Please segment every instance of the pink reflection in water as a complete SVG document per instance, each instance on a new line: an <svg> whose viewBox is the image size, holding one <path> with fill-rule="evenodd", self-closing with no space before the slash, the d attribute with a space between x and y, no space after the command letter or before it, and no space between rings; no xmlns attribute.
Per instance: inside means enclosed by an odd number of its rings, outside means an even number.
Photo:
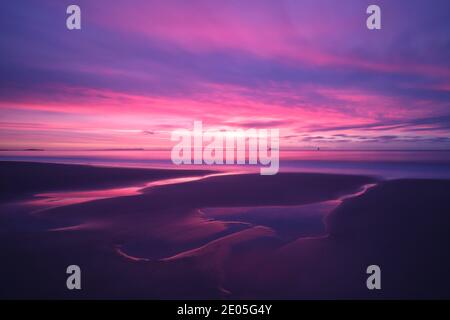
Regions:
<svg viewBox="0 0 450 320"><path fill-rule="evenodd" d="M36 194L32 200L24 201L23 204L32 206L39 207L39 211L45 210L51 208L76 204L96 200L137 195L142 194L143 189L173 184L179 184L203 179L214 176L234 174L229 172L227 173L219 173L200 176L193 176L158 180L133 186L91 190L75 191L52 192Z"/></svg>

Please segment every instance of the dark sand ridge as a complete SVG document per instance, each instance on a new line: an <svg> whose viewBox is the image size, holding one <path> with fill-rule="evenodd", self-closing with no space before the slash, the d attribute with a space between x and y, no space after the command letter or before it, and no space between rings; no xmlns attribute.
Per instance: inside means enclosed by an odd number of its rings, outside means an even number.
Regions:
<svg viewBox="0 0 450 320"><path fill-rule="evenodd" d="M264 226L248 227L226 233L231 227L221 221L209 221L200 216L197 209L207 207L282 205L290 205L323 201L357 191L363 184L372 183L373 179L366 177L295 173L264 177L256 175L222 176L176 185L167 185L147 190L142 195L100 200L53 209L28 218L28 225L36 226L28 231L21 230L22 224L0 229L2 272L9 275L3 283L1 297L90 298L215 298L219 297L244 298L307 298L364 297L449 296L446 279L434 283L449 264L445 256L449 240L446 231L450 225L448 218L450 181L412 180L384 182L357 198L346 200L328 219L329 237L315 239L301 239L288 245L281 243L271 229ZM368 292L365 288L365 266L376 263L383 267L383 291L379 293ZM65 289L65 267L70 264L78 264L82 267L84 290L76 293ZM11 220L11 215L27 214L27 208L3 205L0 220ZM71 231L49 232L49 228L81 226ZM416 278L414 290L411 289L410 275ZM404 274L402 266L412 263ZM145 255L139 256L132 253L133 249ZM154 257L166 257L162 262ZM432 285L439 290L428 290Z"/></svg>
<svg viewBox="0 0 450 320"><path fill-rule="evenodd" d="M204 175L213 172L204 170L174 170L108 167L79 165L57 164L30 162L0 161L0 200L10 200L16 198L26 197L39 192L53 191L93 189L99 189L117 186L125 186L137 183L157 180L162 179L200 175Z"/></svg>
<svg viewBox="0 0 450 320"><path fill-rule="evenodd" d="M346 201L329 215L326 222L329 236L319 239L300 239L283 247L272 256L273 262L261 264L257 271L237 285L242 289L242 296L282 298L396 298L435 299L450 298L450 278L448 274L450 267L450 180L405 180L385 181L360 196ZM382 291L369 291L366 287L366 267L372 264L380 265L382 272ZM269 278L271 285L265 285L258 280ZM253 289L245 293L247 287Z"/></svg>

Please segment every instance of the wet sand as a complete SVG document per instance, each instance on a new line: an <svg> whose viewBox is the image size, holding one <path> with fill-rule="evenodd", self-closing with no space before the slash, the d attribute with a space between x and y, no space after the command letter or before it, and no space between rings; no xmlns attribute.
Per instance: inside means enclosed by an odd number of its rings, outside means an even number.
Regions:
<svg viewBox="0 0 450 320"><path fill-rule="evenodd" d="M412 180L380 181L364 176L300 173L283 173L273 176L250 174L208 176L211 172L182 172L163 170L127 169L140 171L138 177L130 171L131 180L125 182L119 173L112 184L106 177L116 177L111 173L86 184L81 176L88 169L73 165L80 182L74 184L74 191L108 188L122 184L132 186L133 180L145 176L144 181L194 175L207 177L168 184L154 184L135 193L115 196L37 210L31 194L53 190L56 198L61 183L66 194L61 196L70 197L70 181L60 182L62 172L67 175L72 166L45 164L46 170L40 171L41 179L47 174L51 176L43 188L36 184L27 187L20 200L3 199L0 208L0 254L2 273L10 275L2 282L1 298L111 298L115 299L148 298L166 299L225 298L316 298L449 297L448 280L442 277L450 265L447 255L450 203L450 180ZM383 272L383 291L370 293L365 286L367 264L381 264ZM82 269L83 291L70 291L65 288L65 267L77 263ZM8 174L8 181L14 181L17 173L24 179L26 163L10 164L16 170ZM364 193L345 199L346 195L358 193L364 185L379 183ZM106 168L88 167L90 174L98 177L105 173L92 173ZM323 218L326 225L322 228L318 227ZM122 173L125 169L107 168Z"/></svg>
<svg viewBox="0 0 450 320"><path fill-rule="evenodd" d="M99 189L123 186L127 186L139 183L171 178L201 175L212 173L211 171L197 170L177 170L151 169L108 167L66 164L61 164L29 162L0 161L0 191L0 200L4 201L29 196L41 192L70 190Z"/></svg>

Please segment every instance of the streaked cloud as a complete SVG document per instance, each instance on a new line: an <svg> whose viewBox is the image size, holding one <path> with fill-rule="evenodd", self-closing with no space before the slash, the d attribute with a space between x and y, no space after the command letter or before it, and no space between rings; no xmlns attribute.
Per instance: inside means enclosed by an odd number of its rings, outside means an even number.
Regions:
<svg viewBox="0 0 450 320"><path fill-rule="evenodd" d="M88 148L168 147L170 130L191 126L194 120L201 120L209 127L277 127L281 129L283 145L302 148L324 143L328 147L342 148L351 143L352 148L381 147L417 147L450 148L450 22L446 15L450 7L447 1L380 1L383 12L383 29L372 33L365 28L365 3L358 1L252 1L121 1L78 1L83 13L83 29L79 32L67 32L64 23L65 4L59 1L17 1L0 4L0 25L2 32L0 43L0 113L2 147L16 145L21 147L70 148L84 146Z"/></svg>

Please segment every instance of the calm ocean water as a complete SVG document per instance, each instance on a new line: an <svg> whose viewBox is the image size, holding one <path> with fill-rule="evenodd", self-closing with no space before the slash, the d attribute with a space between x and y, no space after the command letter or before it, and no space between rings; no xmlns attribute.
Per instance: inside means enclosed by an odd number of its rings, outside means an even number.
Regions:
<svg viewBox="0 0 450 320"><path fill-rule="evenodd" d="M333 173L364 174L380 176L387 179L398 178L450 178L450 151L283 151L280 157L280 171L295 171ZM0 160L29 161L56 163L83 164L128 167L159 168L175 168L182 169L193 168L197 169L202 168L223 171L254 171L259 170L259 166L244 166L228 165L220 166L192 165L174 166L169 159L170 151L124 150L115 151L0 151Z"/></svg>

